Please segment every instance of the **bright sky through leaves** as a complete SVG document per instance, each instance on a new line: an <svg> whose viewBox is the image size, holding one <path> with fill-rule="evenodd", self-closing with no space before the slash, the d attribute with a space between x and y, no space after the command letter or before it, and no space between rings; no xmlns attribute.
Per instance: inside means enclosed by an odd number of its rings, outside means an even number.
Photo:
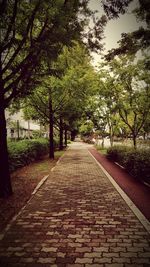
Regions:
<svg viewBox="0 0 150 267"><path fill-rule="evenodd" d="M144 26L143 25L142 21L138 22L135 16L131 11L137 7L138 3L138 1L136 0L129 5L128 10L126 14L122 15L117 19L110 20L107 24L107 25L104 31L105 38L103 42L104 44L105 42L105 49L104 53L113 48L114 48L118 47L117 40L118 42L121 38L121 33L125 32L123 33L131 32L138 29L140 26ZM101 4L100 0L90 0L90 1L89 5L91 9L96 10L98 11L97 16L102 16L100 15L104 14ZM92 55L94 58L94 65L96 65L100 60L101 56L96 54L97 53L92 53Z"/></svg>

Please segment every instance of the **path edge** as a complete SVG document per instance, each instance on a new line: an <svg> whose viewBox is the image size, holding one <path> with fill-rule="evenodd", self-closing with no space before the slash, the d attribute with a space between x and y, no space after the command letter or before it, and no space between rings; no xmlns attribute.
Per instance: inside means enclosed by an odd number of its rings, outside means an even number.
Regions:
<svg viewBox="0 0 150 267"><path fill-rule="evenodd" d="M102 170L106 176L115 188L117 191L121 196L132 211L136 216L141 223L150 235L150 223L142 213L133 202L127 195L120 187L115 181L112 177L105 169L97 160L88 149L89 154L90 154L97 164Z"/></svg>
<svg viewBox="0 0 150 267"><path fill-rule="evenodd" d="M18 212L17 214L12 217L12 218L8 223L1 233L0 236L0 241L2 240L7 232L10 228L13 223L25 208L29 202L30 202L33 197L41 187L46 181L48 178L50 174L49 174L45 176L44 176L34 189L33 192L32 192L30 197L25 204ZM60 156L55 165L50 171L51 172L53 172L55 168L60 162L60 160L64 157L65 151L64 152L62 156ZM68 149L67 147L66 151Z"/></svg>

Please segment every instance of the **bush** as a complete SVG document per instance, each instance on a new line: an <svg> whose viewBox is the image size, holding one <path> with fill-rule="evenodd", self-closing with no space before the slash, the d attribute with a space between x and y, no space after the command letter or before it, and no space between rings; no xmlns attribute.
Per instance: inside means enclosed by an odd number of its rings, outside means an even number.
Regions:
<svg viewBox="0 0 150 267"><path fill-rule="evenodd" d="M37 139L35 140L26 140L15 142L8 142L8 146L9 162L10 170L11 172L15 170L20 167L22 167L26 165L35 160L39 159L44 155L48 153L48 150L49 144L47 139Z"/></svg>
<svg viewBox="0 0 150 267"><path fill-rule="evenodd" d="M125 168L130 174L136 178L146 182L150 183L150 158L150 149L139 149L135 150L134 148L122 146L115 146L107 149L107 158L117 162Z"/></svg>
<svg viewBox="0 0 150 267"><path fill-rule="evenodd" d="M89 144L94 144L94 142L91 137L86 136L82 136L82 141Z"/></svg>
<svg viewBox="0 0 150 267"><path fill-rule="evenodd" d="M53 141L54 143L54 149L55 149L59 147L59 138L55 137Z"/></svg>

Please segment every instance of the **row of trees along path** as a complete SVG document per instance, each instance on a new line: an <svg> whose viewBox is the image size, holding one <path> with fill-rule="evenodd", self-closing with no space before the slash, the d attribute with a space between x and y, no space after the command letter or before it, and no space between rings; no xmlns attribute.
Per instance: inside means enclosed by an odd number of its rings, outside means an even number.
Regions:
<svg viewBox="0 0 150 267"><path fill-rule="evenodd" d="M50 130L50 157L54 158L53 141L53 127L59 125L60 131L60 138L62 141L62 128L66 130L70 130L74 133L78 123L78 119L82 117L87 118L87 108L90 102L101 83L99 77L90 62L90 51L99 52L103 47L102 43L104 27L109 19L117 18L120 13L124 13L131 0L119 0L105 1L101 0L100 3L104 10L104 16L97 18L96 13L89 8L88 1L70 1L66 0L62 1L38 0L32 1L19 0L7 1L2 0L0 4L1 25L0 32L0 161L1 165L0 170L0 197L7 197L12 194L12 190L10 178L7 145L7 135L5 113L6 108L22 105L28 107L25 111L27 116L38 118L44 123L48 123ZM149 20L147 14L148 7L140 3L139 9L135 12L139 15L145 14L145 20L148 26ZM126 107L116 105L123 120L127 125L126 114ZM146 40L144 30L143 30L138 41L138 48L130 52L135 52L139 49L142 42L142 38L145 38L146 47L148 42L148 37ZM112 58L118 51L109 51L108 59ZM113 97L118 104L120 94L117 99L113 88ZM125 72L122 74L124 79L128 78ZM132 34L132 40L136 38L137 34ZM122 53L123 49L120 49L118 53ZM119 69L115 68L116 74ZM89 25L89 18L91 22ZM60 149L62 144L61 140Z"/></svg>

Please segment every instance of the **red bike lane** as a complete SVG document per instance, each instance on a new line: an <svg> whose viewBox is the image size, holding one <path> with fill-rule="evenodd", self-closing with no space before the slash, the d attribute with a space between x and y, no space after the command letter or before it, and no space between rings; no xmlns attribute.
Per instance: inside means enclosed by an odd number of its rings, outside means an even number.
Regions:
<svg viewBox="0 0 150 267"><path fill-rule="evenodd" d="M109 160L105 156L101 154L94 148L90 148L89 150L94 157L105 169L112 177L120 187L128 196L148 220L150 221L150 187L147 186L143 184L130 175L123 169L119 166Z"/></svg>

